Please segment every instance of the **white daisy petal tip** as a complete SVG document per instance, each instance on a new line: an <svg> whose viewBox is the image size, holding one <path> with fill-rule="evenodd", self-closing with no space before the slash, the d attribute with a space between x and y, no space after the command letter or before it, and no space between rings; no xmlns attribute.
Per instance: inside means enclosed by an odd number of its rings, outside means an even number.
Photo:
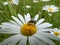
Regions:
<svg viewBox="0 0 60 45"><path fill-rule="evenodd" d="M50 25L48 26L52 26L54 25L48 22L44 23L48 25L46 26Z"/></svg>
<svg viewBox="0 0 60 45"><path fill-rule="evenodd" d="M23 15L19 14L18 13L18 17L21 17Z"/></svg>
<svg viewBox="0 0 60 45"><path fill-rule="evenodd" d="M36 17L35 15L34 20L36 20L37 21L39 17L39 14L36 14Z"/></svg>
<svg viewBox="0 0 60 45"><path fill-rule="evenodd" d="M40 21L41 23L46 20L43 18L41 18Z"/></svg>
<svg viewBox="0 0 60 45"><path fill-rule="evenodd" d="M16 17L14 16L10 16L14 19Z"/></svg>
<svg viewBox="0 0 60 45"><path fill-rule="evenodd" d="M37 20L36 26L37 26L42 23L45 19L43 18L41 19L38 21Z"/></svg>
<svg viewBox="0 0 60 45"><path fill-rule="evenodd" d="M25 20L21 14L18 14L19 19L24 23L25 23Z"/></svg>
<svg viewBox="0 0 60 45"><path fill-rule="evenodd" d="M30 13L27 13L27 15L30 15Z"/></svg>
<svg viewBox="0 0 60 45"><path fill-rule="evenodd" d="M18 15L20 15L19 13Z"/></svg>
<svg viewBox="0 0 60 45"><path fill-rule="evenodd" d="M42 18L41 17L40 22L42 22L46 19Z"/></svg>
<svg viewBox="0 0 60 45"><path fill-rule="evenodd" d="M11 16L18 24L23 25L23 24L17 17L13 16Z"/></svg>
<svg viewBox="0 0 60 45"><path fill-rule="evenodd" d="M10 16L13 18L15 16Z"/></svg>
<svg viewBox="0 0 60 45"><path fill-rule="evenodd" d="M44 21L46 19L42 18L41 20Z"/></svg>
<svg viewBox="0 0 60 45"><path fill-rule="evenodd" d="M17 17L14 16L10 16L14 19Z"/></svg>
<svg viewBox="0 0 60 45"><path fill-rule="evenodd" d="M29 14L28 12L25 16L24 14L25 18L26 23L31 20L30 12Z"/></svg>
<svg viewBox="0 0 60 45"><path fill-rule="evenodd" d="M48 25L53 26L52 24L48 23L47 22Z"/></svg>

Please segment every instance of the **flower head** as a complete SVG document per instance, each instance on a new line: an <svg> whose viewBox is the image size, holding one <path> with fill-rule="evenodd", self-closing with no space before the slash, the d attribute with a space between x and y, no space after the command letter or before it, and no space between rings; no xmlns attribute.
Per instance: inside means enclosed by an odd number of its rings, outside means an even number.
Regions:
<svg viewBox="0 0 60 45"><path fill-rule="evenodd" d="M18 5L19 1L20 0L10 0L10 3L13 4ZM3 5L8 5L8 2L3 2Z"/></svg>
<svg viewBox="0 0 60 45"><path fill-rule="evenodd" d="M49 12L55 12L59 11L59 8L54 5L47 5L45 6L41 9Z"/></svg>
<svg viewBox="0 0 60 45"><path fill-rule="evenodd" d="M51 31L51 35L52 34L60 38L60 30L56 28L54 29L56 30Z"/></svg>
<svg viewBox="0 0 60 45"><path fill-rule="evenodd" d="M11 0L11 3L14 4L18 5L19 1L20 0Z"/></svg>
<svg viewBox="0 0 60 45"><path fill-rule="evenodd" d="M30 45L37 45L38 44L38 45L41 44L41 45L47 45L47 44L50 44L50 45L55 45L49 38L51 38L51 39L60 40L60 38L56 37L57 36L51 35L50 33L46 33L46 31L51 31L52 29L50 29L48 27L51 27L53 25L47 22L44 23L42 23L44 21L44 19L40 19L38 20L39 16L38 14L32 19L30 15L28 12L27 15L24 15L24 19L23 16L21 14L18 14L18 18L15 17L15 16L12 16L13 19L14 19L14 21L10 20L10 22L4 22L4 23L2 23L3 27L7 27L5 29L2 29L0 30L0 33L6 33L6 34L16 34L13 36L10 37L11 37L5 40L2 43L0 43L0 45L7 45L10 44L10 45L16 45L18 43L19 45L26 45L27 44L27 39ZM19 18L19 19L18 19ZM19 43L18 42L19 42Z"/></svg>

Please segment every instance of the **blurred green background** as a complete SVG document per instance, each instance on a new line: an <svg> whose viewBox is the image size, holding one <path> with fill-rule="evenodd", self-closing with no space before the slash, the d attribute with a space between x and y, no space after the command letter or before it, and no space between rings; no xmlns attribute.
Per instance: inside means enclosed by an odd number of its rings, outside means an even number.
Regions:
<svg viewBox="0 0 60 45"><path fill-rule="evenodd" d="M45 18L45 22L49 22L49 23L53 24L52 28L60 28L60 0L52 0L48 2L42 2L42 1L38 0L39 2L38 3L33 3L33 0L19 0L19 5L10 5L10 4L9 5L6 5L7 6L3 5L3 2L7 1L7 0L0 0L0 25L2 22L7 22L7 21L12 20L11 16L13 15L17 17L17 15L19 12L20 14L24 15L24 14L30 13L31 14L31 17L34 17L34 15L36 15L38 13L39 14L39 18ZM52 16L47 15L49 14L48 12L42 10L42 7L46 5L54 5L57 6L59 8L59 11L58 12L51 13L52 14ZM0 42L9 37L9 36L12 36L7 34L0 34ZM28 9L26 8L26 5L30 5L32 7ZM54 42L56 43L56 45L59 45L59 41L56 41L54 40ZM39 13L41 13L40 15ZM10 1L8 0L8 1Z"/></svg>

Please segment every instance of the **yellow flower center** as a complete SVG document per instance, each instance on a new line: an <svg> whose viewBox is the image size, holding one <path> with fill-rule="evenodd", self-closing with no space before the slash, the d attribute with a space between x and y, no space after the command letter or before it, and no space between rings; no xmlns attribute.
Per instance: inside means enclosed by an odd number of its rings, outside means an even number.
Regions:
<svg viewBox="0 0 60 45"><path fill-rule="evenodd" d="M47 11L52 12L52 8L51 7L47 9L49 10Z"/></svg>
<svg viewBox="0 0 60 45"><path fill-rule="evenodd" d="M27 24L29 23L25 24L22 26L21 27L21 34L25 35L26 36L31 36L36 33L37 29L36 26L31 23L32 24Z"/></svg>
<svg viewBox="0 0 60 45"><path fill-rule="evenodd" d="M54 32L54 35L59 36L60 34L59 32Z"/></svg>

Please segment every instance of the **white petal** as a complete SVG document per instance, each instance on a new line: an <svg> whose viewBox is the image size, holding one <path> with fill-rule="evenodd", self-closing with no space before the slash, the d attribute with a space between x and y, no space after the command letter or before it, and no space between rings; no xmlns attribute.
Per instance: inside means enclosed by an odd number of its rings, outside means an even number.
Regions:
<svg viewBox="0 0 60 45"><path fill-rule="evenodd" d="M45 5L47 6L44 6L42 10L48 10L49 6L50 5Z"/></svg>
<svg viewBox="0 0 60 45"><path fill-rule="evenodd" d="M51 27L53 25L48 23L47 23L43 23L38 26L36 27L40 29Z"/></svg>
<svg viewBox="0 0 60 45"><path fill-rule="evenodd" d="M20 25L23 25L21 21L20 23L20 20L14 16L11 17Z"/></svg>
<svg viewBox="0 0 60 45"><path fill-rule="evenodd" d="M20 0L12 0L14 4L18 5L19 1Z"/></svg>
<svg viewBox="0 0 60 45"><path fill-rule="evenodd" d="M44 33L46 34L42 34L47 37L55 40L59 40L60 42L60 38L58 38L58 37L48 33Z"/></svg>
<svg viewBox="0 0 60 45"><path fill-rule="evenodd" d="M48 45L46 43L38 39L33 36L31 37L29 37L29 39L30 45Z"/></svg>
<svg viewBox="0 0 60 45"><path fill-rule="evenodd" d="M1 24L3 25L14 28L19 29L20 27L9 22L6 22Z"/></svg>
<svg viewBox="0 0 60 45"><path fill-rule="evenodd" d="M10 20L9 19L10 22L18 26L21 26L19 24L14 21Z"/></svg>
<svg viewBox="0 0 60 45"><path fill-rule="evenodd" d="M28 5L24 6L29 9L30 8L32 7Z"/></svg>
<svg viewBox="0 0 60 45"><path fill-rule="evenodd" d="M11 44L9 45L14 45L19 41L21 37L20 34L19 35L15 35L10 37L7 39L6 39L1 43L0 44L1 45L6 45Z"/></svg>
<svg viewBox="0 0 60 45"><path fill-rule="evenodd" d="M0 33L5 34L3 33L8 34L20 34L19 30L13 29L15 30L7 28L6 28L4 29L0 29Z"/></svg>
<svg viewBox="0 0 60 45"><path fill-rule="evenodd" d="M39 14L36 14L36 17L35 15L34 20L36 20L37 21L39 17Z"/></svg>
<svg viewBox="0 0 60 45"><path fill-rule="evenodd" d="M22 38L18 45L26 45L27 39L28 38L24 36L23 38L22 36Z"/></svg>
<svg viewBox="0 0 60 45"><path fill-rule="evenodd" d="M43 22L44 20L45 19L41 19L37 21L39 22L36 23L36 27L37 26Z"/></svg>
<svg viewBox="0 0 60 45"><path fill-rule="evenodd" d="M38 31L53 31L53 29L49 28L45 28L47 29L38 29Z"/></svg>
<svg viewBox="0 0 60 45"><path fill-rule="evenodd" d="M31 19L30 15L31 14L27 13L27 18L29 22Z"/></svg>
<svg viewBox="0 0 60 45"><path fill-rule="evenodd" d="M20 30L20 29L13 27L6 25L1 25L5 28L1 28L3 29L10 28L8 29L16 30Z"/></svg>
<svg viewBox="0 0 60 45"><path fill-rule="evenodd" d="M55 8L55 5L50 5L51 8Z"/></svg>
<svg viewBox="0 0 60 45"><path fill-rule="evenodd" d="M25 19L26 23L31 20L30 14L28 12L27 15L23 15L25 16Z"/></svg>
<svg viewBox="0 0 60 45"><path fill-rule="evenodd" d="M25 21L22 15L20 14L18 14L19 19L24 23L25 23Z"/></svg>
<svg viewBox="0 0 60 45"><path fill-rule="evenodd" d="M35 37L43 41L48 44L55 45L50 39L44 36L37 34L33 36L35 36Z"/></svg>
<svg viewBox="0 0 60 45"><path fill-rule="evenodd" d="M35 42L39 44L37 45L46 45L48 44L43 41L38 39L39 38L34 37L34 41L37 41Z"/></svg>
<svg viewBox="0 0 60 45"><path fill-rule="evenodd" d="M8 2L3 2L3 5L8 5Z"/></svg>
<svg viewBox="0 0 60 45"><path fill-rule="evenodd" d="M28 22L27 17L28 16L24 15L25 19L26 24Z"/></svg>
<svg viewBox="0 0 60 45"><path fill-rule="evenodd" d="M37 45L36 41L34 37L29 37L29 41L30 45Z"/></svg>

